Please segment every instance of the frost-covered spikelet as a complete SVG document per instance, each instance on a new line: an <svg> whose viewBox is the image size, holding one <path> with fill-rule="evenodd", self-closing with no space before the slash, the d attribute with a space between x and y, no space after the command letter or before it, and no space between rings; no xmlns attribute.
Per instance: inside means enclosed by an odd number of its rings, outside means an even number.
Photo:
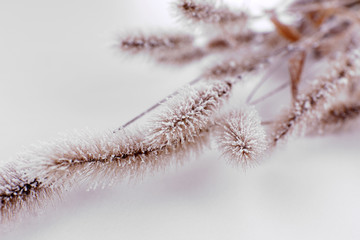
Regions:
<svg viewBox="0 0 360 240"><path fill-rule="evenodd" d="M225 81L215 81L206 85L201 85L200 88L188 87L181 90L178 95L168 101L159 114L151 121L150 130L148 134L148 138L149 145L159 145L167 151L181 151L185 153L192 147L201 148L208 135L209 129L213 124L215 114L224 101L229 96L231 88L231 84Z"/></svg>
<svg viewBox="0 0 360 240"><path fill-rule="evenodd" d="M264 155L268 147L265 131L261 124L260 118L255 108L250 107L241 111L233 111L222 117L217 130L217 141L218 147L230 164L237 166L242 164L242 167L248 167L258 162Z"/></svg>
<svg viewBox="0 0 360 240"><path fill-rule="evenodd" d="M175 4L175 9L178 13L185 21L189 21L192 23L196 23L217 24L221 25L228 24L232 24L241 22L245 22L247 19L247 15L242 11L235 12L230 10L227 6L223 5L218 7L210 1L188 0L179 0Z"/></svg>
<svg viewBox="0 0 360 240"><path fill-rule="evenodd" d="M67 136L50 142L35 146L31 149L19 154L17 161L19 165L4 168L0 174L0 212L1 220L5 221L14 217L20 212L26 213L33 212L34 207L43 205L55 196L61 196L64 190L70 189L81 185L93 188L99 185L106 186L119 179L134 178L138 179L144 174L164 167L169 162L161 161L167 154L161 154L162 150L161 146L156 145L148 146L144 141L143 135L139 132L135 131L127 131L123 130L115 134L111 131L101 134L96 134L89 132L84 132Z"/></svg>
<svg viewBox="0 0 360 240"><path fill-rule="evenodd" d="M105 133L97 134L90 132L84 132L70 135L46 144L40 145L20 155L19 159L29 162L29 175L35 177L47 185L53 185L61 187L71 187L72 185L82 183L86 185L94 185L97 181L106 184L110 183L114 178L127 178L142 175L145 170L150 171L158 166L154 161L158 159L153 152L149 151L149 147L144 142L143 135L137 131L123 130L115 134L110 131Z"/></svg>
<svg viewBox="0 0 360 240"><path fill-rule="evenodd" d="M180 49L176 51L170 51L158 53L154 58L157 62L161 63L179 65L187 64L201 59L209 54L209 52L205 50L200 47L194 46L188 46L190 47Z"/></svg>
<svg viewBox="0 0 360 240"><path fill-rule="evenodd" d="M206 50L199 47L194 44L194 37L189 34L182 34L178 33L170 34L160 33L146 36L145 34L136 35L123 37L119 42L119 47L121 51L126 52L133 54L146 54L153 58L156 61L160 63L171 64L175 64L179 65L188 63L202 58L208 54Z"/></svg>
<svg viewBox="0 0 360 240"><path fill-rule="evenodd" d="M229 94L231 87L228 83L219 81L202 88L185 90L168 102L161 117L150 124L151 128L149 131L144 130L138 131L128 129L120 131L115 134L111 132L99 134L84 132L68 136L34 147L30 150L19 155L18 160L27 163L27 175L46 186L52 186L61 188L80 183L91 184L98 182L106 184L118 178L131 178L141 176L145 173L160 169L169 163L175 152L201 145L202 140L212 122L212 116L222 102Z"/></svg>
<svg viewBox="0 0 360 240"><path fill-rule="evenodd" d="M80 133L69 135L53 141L36 146L18 155L18 162L24 163L24 172L20 172L13 168L6 171L0 180L0 193L3 216L11 212L16 212L25 206L30 206L33 202L40 201L55 189L61 190L82 184L88 186L106 185L120 179L140 178L143 174L161 169L172 163L171 159L180 159L179 152L184 154L195 149L199 149L205 140L213 119L214 114L223 101L230 94L231 84L222 81L218 81L199 89L191 88L181 92L167 103L160 118L150 124L151 130L138 130L124 129L116 133L110 132L98 134L84 131Z"/></svg>
<svg viewBox="0 0 360 240"><path fill-rule="evenodd" d="M358 101L350 101L348 102L338 103L332 106L324 112L321 118L319 123L319 127L315 130L319 133L322 133L332 131L338 130L338 129L342 128L359 117L360 113L360 105Z"/></svg>
<svg viewBox="0 0 360 240"><path fill-rule="evenodd" d="M256 71L260 66L261 68L261 64L259 64L260 60L255 58L252 58L248 59L244 59L240 60L236 59L229 59L213 66L206 70L203 75L205 79L221 79L225 77L233 77L240 76L240 74L247 73L251 73L249 72Z"/></svg>
<svg viewBox="0 0 360 240"><path fill-rule="evenodd" d="M62 187L80 183L90 184L98 182L106 184L116 179L132 178L141 176L145 173L160 169L169 163L175 152L200 146L212 121L214 113L223 101L229 94L231 88L230 84L220 80L202 88L184 90L167 103L160 118L150 123L151 129L138 131L125 129L115 134L111 132L98 134L84 132L75 135L65 136L61 139L41 145L19 155L19 161L29 162L29 176L36 178L45 185L51 185Z"/></svg>
<svg viewBox="0 0 360 240"><path fill-rule="evenodd" d="M248 42L239 42L234 46L229 47L233 54L220 62L218 62L214 65L206 68L202 76L207 79L222 79L228 77L235 77L249 73L256 73L260 70L273 63L273 60L286 51L285 42L277 36L273 34L266 34L256 33ZM223 50L226 50L225 46Z"/></svg>
<svg viewBox="0 0 360 240"><path fill-rule="evenodd" d="M132 54L139 53L146 53L150 54L154 53L174 51L183 49L193 45L194 40L192 35L188 34L184 34L176 33L172 34L168 33L160 33L158 34L154 34L146 36L145 34L133 35L128 36L124 37L119 40L119 47L122 51L127 52L134 53Z"/></svg>
<svg viewBox="0 0 360 240"><path fill-rule="evenodd" d="M328 105L332 103L336 96L349 86L349 83L355 79L359 74L358 68L360 67L359 62L359 51L353 48L352 53L342 54L340 58L334 59L334 64L332 64L332 69L329 69L327 73L318 80L316 85L308 92L304 94L299 94L291 109L289 109L288 113L281 118L276 123L273 135L272 142L274 146L280 141L287 139L290 136L301 136L310 131L317 126L322 115Z"/></svg>
<svg viewBox="0 0 360 240"><path fill-rule="evenodd" d="M43 206L48 199L53 197L59 189L55 188L52 186L46 186L36 178L28 176L26 173L27 169L22 169L18 162L18 165L9 165L0 171L0 223L4 223L15 218L19 217L19 213L27 214L28 213L35 213L39 206Z"/></svg>

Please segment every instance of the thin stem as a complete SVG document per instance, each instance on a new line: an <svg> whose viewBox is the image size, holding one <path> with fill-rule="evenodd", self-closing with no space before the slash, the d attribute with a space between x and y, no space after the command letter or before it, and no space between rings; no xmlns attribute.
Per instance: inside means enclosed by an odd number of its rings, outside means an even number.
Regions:
<svg viewBox="0 0 360 240"><path fill-rule="evenodd" d="M179 91L175 91L158 102L150 107L124 124L120 127L114 130L113 133L115 133L126 127L142 117L148 113L155 109L159 106L165 102L170 98L179 93L177 92ZM202 79L199 77L195 79L188 83L189 85L193 85Z"/></svg>
<svg viewBox="0 0 360 240"><path fill-rule="evenodd" d="M248 96L246 100L247 105L252 99L261 86L270 78L272 74L271 73L274 73L280 66L278 63L275 68L270 74L262 77L262 78L258 83L252 90ZM273 56L281 55L283 53L287 54L288 50L287 48L281 48L276 51L275 52Z"/></svg>
<svg viewBox="0 0 360 240"><path fill-rule="evenodd" d="M270 92L255 100L249 103L250 105L254 105L272 96L283 89L287 87L290 83L288 82L286 82Z"/></svg>

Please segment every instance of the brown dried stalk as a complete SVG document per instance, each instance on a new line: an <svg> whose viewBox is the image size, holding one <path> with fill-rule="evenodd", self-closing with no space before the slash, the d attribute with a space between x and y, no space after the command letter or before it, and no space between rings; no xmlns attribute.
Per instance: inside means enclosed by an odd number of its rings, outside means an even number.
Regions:
<svg viewBox="0 0 360 240"><path fill-rule="evenodd" d="M292 42L296 42L297 41L301 38L301 34L299 33L297 29L291 26L281 23L275 15L272 15L270 19L275 26L278 33L283 37L288 40Z"/></svg>
<svg viewBox="0 0 360 240"><path fill-rule="evenodd" d="M291 91L292 95L294 101L295 100L298 94L298 89L301 78L302 73L303 71L306 54L307 53L303 50L301 51L295 51L292 56L289 60L289 68L291 87Z"/></svg>

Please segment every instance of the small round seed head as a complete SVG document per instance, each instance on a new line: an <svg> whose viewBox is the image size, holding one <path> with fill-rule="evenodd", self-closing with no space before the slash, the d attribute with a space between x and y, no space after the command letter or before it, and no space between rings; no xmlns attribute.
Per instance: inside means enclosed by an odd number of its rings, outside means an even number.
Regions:
<svg viewBox="0 0 360 240"><path fill-rule="evenodd" d="M240 111L232 111L223 118L218 131L218 137L217 141L219 148L222 152L223 156L227 158L228 162L236 166L241 165L247 167L257 162L264 154L268 147L265 131L261 124L259 116L257 112L254 108L250 108Z"/></svg>

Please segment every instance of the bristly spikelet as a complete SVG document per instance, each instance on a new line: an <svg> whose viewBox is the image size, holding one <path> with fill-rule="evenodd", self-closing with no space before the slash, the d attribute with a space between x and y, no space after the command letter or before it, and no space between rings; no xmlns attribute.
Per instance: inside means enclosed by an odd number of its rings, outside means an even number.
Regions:
<svg viewBox="0 0 360 240"><path fill-rule="evenodd" d="M178 65L187 64L197 60L199 60L206 56L209 52L208 52L203 49L199 47L194 46L190 46L187 48L180 49L177 51L172 51L164 52L160 53L155 56L155 60L160 63L171 64Z"/></svg>
<svg viewBox="0 0 360 240"><path fill-rule="evenodd" d="M156 146L149 146L144 143L143 134L136 131L125 131L120 131L115 134L110 131L102 134L96 134L88 132L83 132L77 135L65 136L61 139L56 140L45 145L41 145L31 150L19 155L20 160L24 160L29 162L30 175L35 177L47 185L71 186L74 184L84 183L86 185L93 185L98 180L106 185L110 183L115 178L124 178L140 176L146 171L151 171L158 168L157 157L155 153ZM146 168L142 167L146 164Z"/></svg>
<svg viewBox="0 0 360 240"><path fill-rule="evenodd" d="M241 47L245 48L249 48L251 43L257 42L262 40L264 38L263 34L254 32L249 30L243 30L242 32L238 33L236 32L232 34L228 34L221 36L217 36L209 39L209 40L206 44L206 48L208 51L212 51L214 52L228 50L234 51L234 49L241 48Z"/></svg>
<svg viewBox="0 0 360 240"><path fill-rule="evenodd" d="M328 109L323 114L321 118L319 123L319 127L315 130L319 133L324 133L337 130L343 127L354 120L359 117L360 113L360 104L356 101L349 101L351 102L338 103L334 105Z"/></svg>
<svg viewBox="0 0 360 240"><path fill-rule="evenodd" d="M162 33L164 34L150 35L147 36L143 34L136 36L129 36L125 37L120 40L118 45L121 51L126 52L133 54L145 54L151 57L156 61L160 63L181 65L182 64L186 64L191 62L202 58L208 54L207 50L202 48L195 45L193 36L189 34L184 34L176 33L172 34L168 33L168 34Z"/></svg>
<svg viewBox="0 0 360 240"><path fill-rule="evenodd" d="M0 170L0 223L16 217L20 213L30 213L39 209L35 206L46 204L47 200L63 194L67 189L81 185L89 187L104 186L123 179L139 179L146 173L157 171L173 163L177 164L190 154L198 152L208 143L210 134L215 130L219 148L231 164L246 167L251 166L259 161L270 147L273 147L292 136L296 136L315 131L326 131L335 129L360 115L359 93L360 83L359 22L358 9L360 1L352 0L294 0L287 10L275 9L268 11L269 16L275 27L273 31L259 32L254 29L256 18L243 11L227 7L219 0L179 0L174 4L179 18L191 24L190 31L197 25L202 30L188 34L176 33L142 34L126 36L117 41L116 47L125 53L147 55L159 63L184 64L213 56L221 63L211 67L198 78L191 82L193 86L172 94L165 104L158 103L125 124L124 128L137 119L159 106L159 111L147 125L139 130L129 128L97 134L84 132L64 137L31 149L19 155L17 159L17 165L8 165ZM258 114L253 107L219 116L219 111L232 89L232 85L246 77L246 73L257 73L264 76L246 100L251 103L259 102L279 91L282 87L262 96L259 101L250 101L254 94L269 77L267 73L276 69L292 53L289 61L293 101L286 114L275 121L268 121L274 124L273 135L267 139ZM314 71L322 70L323 65L331 60L335 64L317 79L309 79L314 86L307 91L302 92L305 82L300 79ZM289 23L281 22L275 14L280 12L297 17ZM202 81L202 85L193 85L200 80L212 79L216 81ZM266 71L260 71L264 66L270 68ZM304 68L305 57L309 64ZM274 109L265 109L272 113Z"/></svg>
<svg viewBox="0 0 360 240"><path fill-rule="evenodd" d="M295 51L289 60L288 67L290 77L291 89L292 96L293 100L296 100L298 92L298 88L300 83L302 73L304 68L304 64L306 56L306 51L302 50L298 51Z"/></svg>
<svg viewBox="0 0 360 240"><path fill-rule="evenodd" d="M214 117L217 111L224 101L229 96L231 88L231 84L225 81L216 81L201 87L200 88L190 87L184 89L164 106L162 111L152 120L150 127L150 132L147 133L149 145L157 144L167 149L187 149L189 145L197 144L202 137L208 135L209 128L213 125Z"/></svg>
<svg viewBox="0 0 360 240"><path fill-rule="evenodd" d="M255 71L260 67L261 67L261 64L259 64L259 60L254 58L249 58L251 59L246 59L240 61L236 59L230 59L222 62L213 66L206 70L203 74L204 78L209 79L216 79L218 80L227 77L236 77L242 75L240 74L249 73Z"/></svg>
<svg viewBox="0 0 360 240"><path fill-rule="evenodd" d="M175 8L180 16L184 18L184 20L194 23L216 24L220 25L236 23L242 22L246 21L247 17L243 11L234 12L230 10L227 6L223 6L217 7L209 1L189 0L180 0L176 3Z"/></svg>
<svg viewBox="0 0 360 240"><path fill-rule="evenodd" d="M237 166L247 167L257 163L264 155L268 147L268 143L264 129L261 124L260 118L255 108L249 108L242 111L233 111L224 116L221 120L217 132L217 141L218 147L230 164Z"/></svg>
<svg viewBox="0 0 360 240"><path fill-rule="evenodd" d="M321 116L327 105L331 103L336 95L341 93L349 84L359 73L357 69L359 66L359 52L353 49L353 52L335 59L335 62L327 75L321 77L312 90L304 94L299 94L298 98L294 101L293 106L289 111L287 115L283 116L276 124L273 134L273 138L272 142L274 147L279 141L284 140L293 135L300 136L304 135L308 131L315 127L319 122Z"/></svg>
<svg viewBox="0 0 360 240"><path fill-rule="evenodd" d="M230 56L214 65L206 68L202 76L207 79L215 79L219 80L228 77L234 77L243 76L243 74L254 73L273 62L272 60L276 58L281 54L286 52L286 42L274 34L251 33L250 31L248 40L235 39L235 44L233 41L227 40L233 44L228 48L233 53L227 52ZM227 50L224 43L224 47L223 51Z"/></svg>
<svg viewBox="0 0 360 240"><path fill-rule="evenodd" d="M168 102L164 109L162 117L151 123L149 131L132 131L127 129L120 131L115 134L111 132L102 134L82 133L75 136L67 136L48 144L37 147L32 150L19 155L19 161L30 162L28 174L45 185L53 185L57 187L71 186L75 184L96 185L97 181L106 185L118 179L131 178L139 178L145 173L160 169L171 163L171 159L181 157L175 153L201 147L212 122L214 113L230 93L231 85L224 81L219 81L199 89L191 89L185 90Z"/></svg>
<svg viewBox="0 0 360 240"><path fill-rule="evenodd" d="M44 205L46 200L55 194L52 194L59 190L50 186L46 186L41 182L37 179L26 175L26 169L19 170L18 166L10 166L10 165L1 170L0 175L0 223L3 223L7 221L15 218L19 216L19 213L34 213L39 205Z"/></svg>
<svg viewBox="0 0 360 240"><path fill-rule="evenodd" d="M125 52L129 52L134 54L137 53L146 53L150 54L154 53L172 51L181 49L186 48L192 45L194 40L192 35L186 34L178 34L176 33L172 34L166 33L160 34L154 34L146 36L145 34L134 35L127 36L120 39L118 45L121 50Z"/></svg>

